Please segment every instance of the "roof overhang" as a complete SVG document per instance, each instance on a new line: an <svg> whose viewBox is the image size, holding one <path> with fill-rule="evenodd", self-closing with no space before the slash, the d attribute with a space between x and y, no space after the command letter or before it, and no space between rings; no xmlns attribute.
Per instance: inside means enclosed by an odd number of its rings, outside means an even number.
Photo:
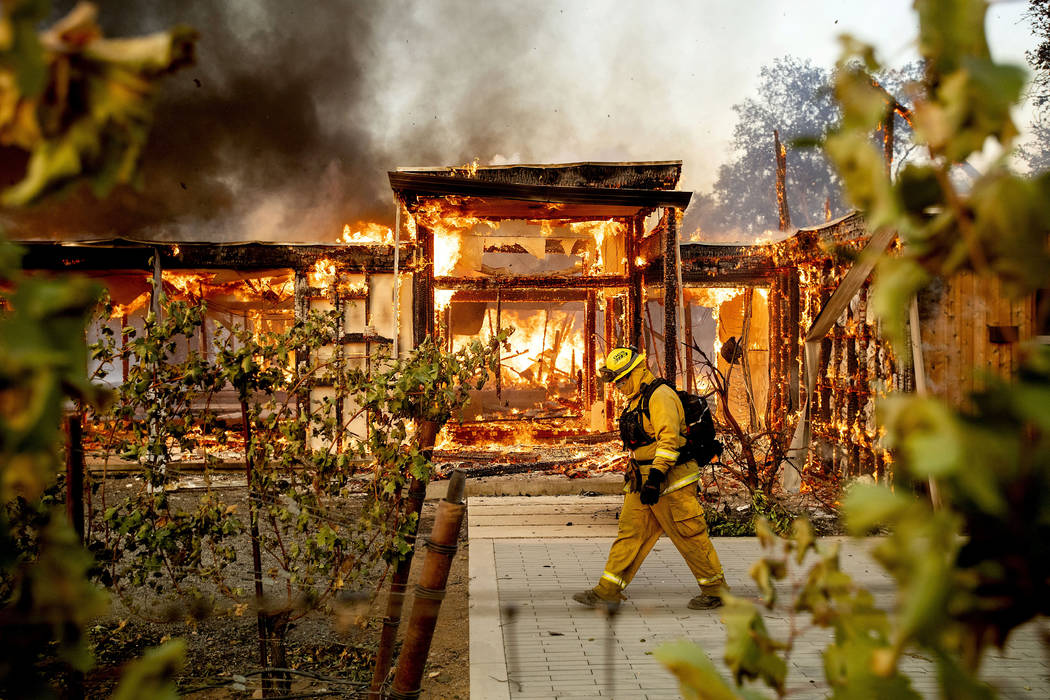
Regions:
<svg viewBox="0 0 1050 700"><path fill-rule="evenodd" d="M389 172L391 188L410 210L426 199L441 197L455 197L456 201L448 203L457 215L491 219L600 219L628 217L646 213L661 207L685 209L693 193L686 191L606 187L549 185L496 182L470 177L414 172Z"/></svg>

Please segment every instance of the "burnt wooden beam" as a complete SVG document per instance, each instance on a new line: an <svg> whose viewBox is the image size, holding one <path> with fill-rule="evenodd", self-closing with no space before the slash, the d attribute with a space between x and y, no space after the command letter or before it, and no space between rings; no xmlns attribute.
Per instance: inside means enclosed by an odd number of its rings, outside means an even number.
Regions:
<svg viewBox="0 0 1050 700"><path fill-rule="evenodd" d="M550 288L528 289L506 289L498 288L493 290L487 289L462 289L455 291L452 297L452 302L486 302L493 303L498 301L507 302L581 302L586 300L588 293L586 289L564 289Z"/></svg>
<svg viewBox="0 0 1050 700"><path fill-rule="evenodd" d="M678 190L666 190L580 186L544 185L486 181L473 177L464 177L425 173L389 172L388 176L392 189L411 207L419 197L438 196L462 196L493 200L510 200L632 208L639 210L662 207L686 208L693 192ZM559 209L551 209L549 218L558 218ZM624 214L617 211L614 216Z"/></svg>
<svg viewBox="0 0 1050 700"><path fill-rule="evenodd" d="M628 344L638 348L642 348L642 303L643 269L637 264L644 230L644 220L641 216L637 216L632 219L628 232L627 240L628 272L629 283L628 292L628 307L629 339Z"/></svg>
<svg viewBox="0 0 1050 700"><path fill-rule="evenodd" d="M790 218L786 188L786 150L779 138L779 130L774 130L774 138L776 173L775 191L778 210L780 231L787 231L790 227Z"/></svg>
<svg viewBox="0 0 1050 700"><path fill-rule="evenodd" d="M262 269L285 268L300 269L312 266L318 259L327 258L350 270L357 269L381 272L393 270L393 246L384 245L366 246L327 245L203 244L199 243L145 244L128 241L116 241L112 244L68 245L46 242L20 243L27 251L22 263L25 269L56 270L149 270L155 244L160 253L160 264L165 269Z"/></svg>
<svg viewBox="0 0 1050 700"><path fill-rule="evenodd" d="M584 326L584 408L589 411L595 399L595 383L594 379L596 364L594 337L596 326L596 291L588 290L585 305Z"/></svg>
<svg viewBox="0 0 1050 700"><path fill-rule="evenodd" d="M400 173L425 175L462 176L470 175L472 179L495 183L537 185L578 186L671 190L678 184L682 168L682 161L626 162L589 162L539 165L521 164L456 168L450 167L399 169Z"/></svg>
<svg viewBox="0 0 1050 700"><path fill-rule="evenodd" d="M620 275L595 275L593 276L559 277L546 276L526 277L522 276L504 277L433 277L434 288L442 289L465 290L488 290L520 288L551 288L595 290L610 287L623 287L628 285L628 278Z"/></svg>
<svg viewBox="0 0 1050 700"><path fill-rule="evenodd" d="M797 411L801 406L800 391L801 383L800 350L803 340L809 329L801 328L800 303L800 280L797 268L792 268L787 273L786 281L787 287L787 316L782 331L786 332L788 355L786 359L787 363L787 376L790 402L789 411Z"/></svg>
<svg viewBox="0 0 1050 700"><path fill-rule="evenodd" d="M672 382L676 382L677 338L677 323L678 291L677 274L678 242L676 212L673 208L666 208L667 223L664 229L663 283L664 287L664 377Z"/></svg>
<svg viewBox="0 0 1050 700"><path fill-rule="evenodd" d="M433 337L435 329L435 303L434 299L435 281L433 262L434 240L433 232L417 222L417 257L413 279L414 286L413 303L414 308L413 319L413 330L414 342L417 346L428 336Z"/></svg>

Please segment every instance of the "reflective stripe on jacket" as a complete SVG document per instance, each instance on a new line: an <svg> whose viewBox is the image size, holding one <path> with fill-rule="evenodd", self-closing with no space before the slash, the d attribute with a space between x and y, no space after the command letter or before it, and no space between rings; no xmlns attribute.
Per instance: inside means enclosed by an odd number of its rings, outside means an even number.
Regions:
<svg viewBox="0 0 1050 700"><path fill-rule="evenodd" d="M699 467L693 460L677 465L680 449L686 444L684 410L676 392L671 386L663 385L656 388L650 396L648 415L642 414L642 429L653 438L654 442L631 451L632 457L639 463L643 484L650 468L656 468L666 475L664 494L696 482L699 477ZM630 396L629 409L636 409L641 399L641 388L657 378L647 369L643 369L637 391Z"/></svg>

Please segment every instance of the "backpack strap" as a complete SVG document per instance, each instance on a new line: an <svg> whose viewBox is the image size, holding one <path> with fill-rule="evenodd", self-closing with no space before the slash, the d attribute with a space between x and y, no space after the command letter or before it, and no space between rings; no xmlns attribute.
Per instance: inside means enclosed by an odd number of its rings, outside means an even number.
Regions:
<svg viewBox="0 0 1050 700"><path fill-rule="evenodd" d="M638 406L638 410L647 417L651 418L649 410L649 402L652 395L659 386L666 385L674 389L674 385L665 378L657 378L644 388Z"/></svg>

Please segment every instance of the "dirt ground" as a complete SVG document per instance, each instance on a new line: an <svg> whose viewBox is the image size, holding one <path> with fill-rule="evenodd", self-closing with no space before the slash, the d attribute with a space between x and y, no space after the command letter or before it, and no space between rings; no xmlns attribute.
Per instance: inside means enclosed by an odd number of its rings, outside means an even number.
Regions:
<svg viewBox="0 0 1050 700"><path fill-rule="evenodd" d="M239 615L226 609L193 625L181 621L166 623L148 622L132 613L126 605L115 599L110 612L89 629L98 667L86 676L87 697L109 697L128 662L168 639L178 637L187 641L187 662L178 679L179 691L194 699L243 698L261 697L261 678L251 673L259 668L256 617L249 611ZM351 607L335 605L313 612L293 624L288 634L288 666L305 675L296 676L291 689L294 694L324 693L317 697L365 697L386 605L386 584L382 593ZM467 523L464 519L457 553L453 561L422 684L422 698L429 700L453 700L469 698L468 613L469 549L466 537ZM409 583L410 594L419 576L427 551L421 544L432 528L436 502L430 501L424 504L420 532ZM405 605L399 638L403 637L411 611L411 595ZM250 564L250 557L238 554L238 560ZM150 600L145 594L137 603ZM372 590L381 572L376 572Z"/></svg>
<svg viewBox="0 0 1050 700"><path fill-rule="evenodd" d="M178 680L180 691L191 698L261 698L256 620L253 612L220 607L195 625L186 623L186 603L167 614L162 608L152 607L153 617L166 617L173 622L147 622L116 599L109 614L89 629L99 666L85 678L89 697L108 697L128 662L167 639L177 637L187 640L187 662ZM303 675L296 676L291 691L299 695L321 693L318 697L361 697L368 684L385 611L387 585L375 595L381 571L377 571L359 588L364 596L350 605L334 605L314 612L295 622L288 634L288 666ZM424 700L448 700L469 698L469 628L468 623L469 549L466 519L460 534L459 549L453 561L422 684ZM745 490L705 481L701 493L713 535L753 535L753 505ZM807 512L820 535L838 534L840 526L835 515L807 494L781 499L780 503L793 513ZM437 500L425 503L408 591L413 591L427 551L421 544L432 529ZM250 578L249 538L238 537L238 575ZM222 485L225 502L246 505L244 483ZM116 494L141 485L133 478L114 478L107 484ZM130 591L130 604L149 605L153 599L143 591ZM172 498L195 499L201 495L198 488L184 488L172 493ZM411 613L410 598L403 613L400 638Z"/></svg>

